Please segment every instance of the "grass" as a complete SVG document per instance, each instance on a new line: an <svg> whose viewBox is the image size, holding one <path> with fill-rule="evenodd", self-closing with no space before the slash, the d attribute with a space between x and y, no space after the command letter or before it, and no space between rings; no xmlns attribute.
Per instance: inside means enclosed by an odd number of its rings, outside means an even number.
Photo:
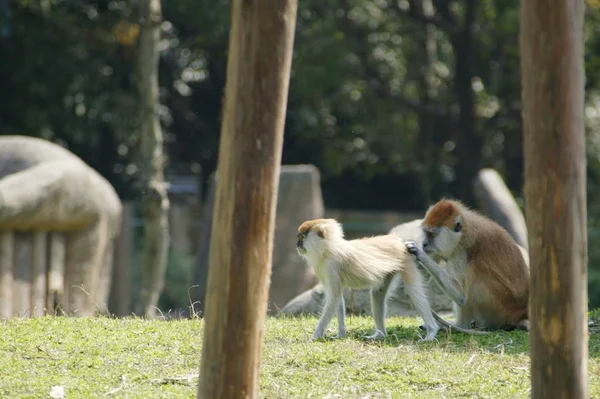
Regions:
<svg viewBox="0 0 600 399"><path fill-rule="evenodd" d="M529 397L529 374L528 335L524 332L505 332L482 336L439 333L438 342L418 343L420 318L389 318L387 322L389 335L384 342L367 342L360 337L372 332L372 319L365 317L350 317L348 321L349 337L345 340L308 341L318 320L312 317L295 319L269 319L267 323L261 375L261 398L451 398L464 396L486 398L508 397L512 398ZM55 317L34 319L14 319L0 322L0 397L37 398L48 397L53 387L63 387L67 398L194 398L200 361L203 320L145 320L137 318L117 319L103 317L82 319ZM596 323L590 326L589 355L589 381L591 397L600 397L600 311L589 316Z"/></svg>

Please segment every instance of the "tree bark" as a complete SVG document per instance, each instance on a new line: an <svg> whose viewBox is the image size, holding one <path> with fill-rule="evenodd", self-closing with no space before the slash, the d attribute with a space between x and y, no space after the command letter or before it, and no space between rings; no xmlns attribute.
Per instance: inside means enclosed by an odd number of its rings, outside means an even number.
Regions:
<svg viewBox="0 0 600 399"><path fill-rule="evenodd" d="M436 133L435 129L436 117L420 111L419 116L419 144L421 151L419 172L422 192L422 201L425 206L435 201L433 191L438 184L439 175L436 165L438 143L436 141ZM437 49L435 36L437 27L433 24L425 24L421 30L414 37L418 50L415 55L418 75L420 103L429 106L434 102L435 95L434 82L434 73L433 65L436 61ZM430 19L435 18L432 0L412 0L410 3L415 15L422 15Z"/></svg>
<svg viewBox="0 0 600 399"><path fill-rule="evenodd" d="M200 237L200 245L196 259L194 275L194 282L196 286L191 295L192 300L191 309L192 315L197 315L202 316L204 311L207 288L207 284L209 265L209 261L211 241L211 234L213 223L214 207L214 203L216 187L216 175L212 174L209 179L209 189L203 210L204 216L202 230Z"/></svg>
<svg viewBox="0 0 600 399"><path fill-rule="evenodd" d="M472 190L472 185L481 165L482 153L482 140L479 134L478 123L475 107L475 98L472 86L474 60L476 51L474 33L478 2L474 0L467 0L465 6L464 25L459 32L451 36L451 40L454 50L455 57L454 88L459 107L459 123L456 129L456 151L458 158L456 173L458 181L458 190L460 198L468 204L474 204L474 196Z"/></svg>
<svg viewBox="0 0 600 399"><path fill-rule="evenodd" d="M110 302L110 312L119 317L124 317L130 314L132 310L131 305L131 275L130 275L132 259L131 258L132 251L133 231L132 221L133 217L133 205L130 201L123 204L123 210L119 235L115 243L115 251Z"/></svg>
<svg viewBox="0 0 600 399"><path fill-rule="evenodd" d="M583 117L584 108L583 0L530 0L521 2L520 46L524 110L525 190L526 213L531 261L531 366L532 398L589 398L588 383L587 280L586 159Z"/></svg>
<svg viewBox="0 0 600 399"><path fill-rule="evenodd" d="M272 257L274 225L285 119L296 19L297 0L266 0L258 2L233 0L224 111L217 171L217 183L209 265L208 286L205 310L205 325L198 393L198 398L214 399L227 398L258 398L259 369L263 340Z"/></svg>
<svg viewBox="0 0 600 399"><path fill-rule="evenodd" d="M158 72L160 29L162 14L160 0L140 0L140 32L137 56L139 101L140 135L142 163L141 174L144 188L143 193L144 243L142 267L142 285L139 302L135 314L151 317L155 316L159 297L163 289L170 238L168 224L169 201L164 176L163 136L157 111L159 100Z"/></svg>

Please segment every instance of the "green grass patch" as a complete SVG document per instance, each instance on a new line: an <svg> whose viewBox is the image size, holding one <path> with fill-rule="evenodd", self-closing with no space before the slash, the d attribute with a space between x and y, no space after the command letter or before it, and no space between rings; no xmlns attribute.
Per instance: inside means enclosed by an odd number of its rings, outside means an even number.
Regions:
<svg viewBox="0 0 600 399"><path fill-rule="evenodd" d="M485 336L439 333L437 342L418 343L420 318L389 318L387 322L389 334L386 340L379 342L366 341L362 337L373 332L373 320L368 317L349 317L348 322L349 336L342 340L308 341L317 322L316 317L293 319L269 319L267 323L261 375L261 398L392 398L415 397L432 398L469 396L486 398L507 397L514 398L529 397L529 373L528 334L524 332L500 332ZM102 397L125 398L195 398L200 361L203 326L202 320L145 320L136 318L116 319L102 317L82 319L57 317L17 319L0 322L0 397L37 398L48 397L53 386L63 387L67 398L93 398ZM589 314L595 322L590 328L589 353L589 380L591 397L600 397L600 311Z"/></svg>

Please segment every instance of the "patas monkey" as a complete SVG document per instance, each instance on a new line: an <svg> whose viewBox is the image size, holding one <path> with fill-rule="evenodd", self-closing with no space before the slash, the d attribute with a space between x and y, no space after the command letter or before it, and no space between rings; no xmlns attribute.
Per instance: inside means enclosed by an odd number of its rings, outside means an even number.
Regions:
<svg viewBox="0 0 600 399"><path fill-rule="evenodd" d="M376 329L375 333L366 338L373 339L381 339L387 335L384 322L386 294L394 277L398 275L403 279L405 291L412 301L418 313L423 319L427 336L419 341L427 341L435 338L440 327L436 320L444 327L457 328L447 323L432 311L423 284L422 276L417 267L416 259L408 252L405 242L396 235L391 234L352 240L345 240L342 226L335 219L318 219L304 222L298 229L297 251L314 269L325 290L326 301L323 312L313 335L313 339L324 338L328 325L336 313L338 320L338 339L346 336L345 315L345 306L343 296L343 288L370 289L371 307Z"/></svg>
<svg viewBox="0 0 600 399"><path fill-rule="evenodd" d="M455 303L454 308L457 326L463 328L471 327L474 322L476 327L489 330L521 328L528 330L529 276L529 262L527 251L516 243L509 233L496 223L474 211L470 210L458 201L443 199L429 208L421 225L424 235L422 247L412 242L407 242L407 248L433 277L442 289ZM432 258L446 260L446 268L441 268Z"/></svg>

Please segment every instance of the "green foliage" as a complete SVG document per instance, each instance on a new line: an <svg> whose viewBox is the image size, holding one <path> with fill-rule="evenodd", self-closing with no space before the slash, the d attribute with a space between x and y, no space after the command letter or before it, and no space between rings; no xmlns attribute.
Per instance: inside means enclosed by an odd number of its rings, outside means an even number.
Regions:
<svg viewBox="0 0 600 399"><path fill-rule="evenodd" d="M349 317L348 324L350 337L343 340L308 341L316 323L317 318L281 319L267 319L261 367L260 398L298 398L334 396L349 397L447 397L475 396L480 397L529 397L529 374L528 335L523 332L505 332L482 336L439 333L438 342L418 343L420 320L411 318L389 318L390 335L382 342L367 342L361 336L372 332L372 320L367 317ZM34 319L14 319L0 323L0 397L46 398L54 386L62 386L67 397L98 397L109 395L114 398L195 397L202 345L203 320L161 320L45 317ZM591 329L589 344L589 384L591 397L600 397L600 331ZM600 311L589 316L600 324Z"/></svg>
<svg viewBox="0 0 600 399"><path fill-rule="evenodd" d="M135 117L131 117L135 98L130 94L133 88L131 80L132 60L130 49L117 43L114 31L126 11L122 1L109 6L104 3L56 1L51 8L42 7L39 2L11 1L11 29L9 35L1 39L0 56L4 61L0 65L0 101L3 105L0 120L2 134L22 134L38 136L62 143L79 155L117 186L120 192L125 193L136 168L128 167L128 150L137 142L131 133L135 126Z"/></svg>
<svg viewBox="0 0 600 399"><path fill-rule="evenodd" d="M586 12L587 23L585 27L586 49L585 65L586 69L586 106L585 110L586 120L588 177L587 183L588 239L589 274L588 293L590 308L600 306L600 247L598 243L600 239L600 204L597 200L600 195L600 88L598 84L600 80L600 59L595 55L600 53L600 9L592 7L587 7Z"/></svg>
<svg viewBox="0 0 600 399"><path fill-rule="evenodd" d="M335 0L324 5L321 1L309 0L299 7L287 118L284 163L315 163L322 172L325 196L329 206L403 208L420 209L441 195L471 196L455 183L461 179L457 167L463 148L458 136L464 129L481 142L473 147L482 158L469 167L494 166L500 170L517 196L522 191L522 161L518 32L519 3L515 0L505 2L456 0L448 2L433 1L434 25L424 23L409 6L390 0ZM132 74L138 28L134 4L121 1L56 1L48 4L21 0L10 3L9 33L1 38L0 56L4 61L0 67L0 103L0 133L19 133L35 135L62 142L107 177L124 197L137 195L137 133L135 87ZM230 14L229 1L181 0L163 3L164 12L162 57L160 65L161 103L160 116L167 139L169 172L197 173L204 169L206 178L215 168L220 127L221 103L225 81ZM597 9L588 6L586 30L586 69L588 93L597 88L600 46ZM471 72L464 76L457 74L457 54L463 50L458 32L472 28ZM474 131L458 115L466 112L459 98L465 87L474 92ZM424 55L428 27L434 48L431 60ZM465 12L473 5L476 14L471 27L466 26ZM389 195L381 200L377 187L387 187ZM416 9L425 4L422 0L409 2ZM365 186L366 190L355 190L355 182Z"/></svg>
<svg viewBox="0 0 600 399"><path fill-rule="evenodd" d="M287 113L283 163L313 163L320 168L326 207L413 210L421 211L432 201L448 194L470 202L472 191L469 179L481 166L497 167L516 197L522 198L523 166L518 1L434 0L431 18L421 15L427 1L365 0L305 0L299 8ZM0 134L25 134L43 137L66 145L109 180L123 199L139 198L136 92L133 77L138 25L134 1L100 0L37 2L18 0L0 4L0 32ZM179 0L163 1L162 54L160 65L160 116L166 138L168 172L210 175L216 168L230 20L230 0ZM600 303L593 277L600 266L599 244L600 206L596 200L600 194L600 10L588 4L585 15L586 119L588 142L588 212L591 303ZM466 18L473 9L473 20Z"/></svg>
<svg viewBox="0 0 600 399"><path fill-rule="evenodd" d="M192 283L193 269L195 265L195 260L193 256L179 253L171 249L168 254L164 288L159 299L157 306L161 312L175 316L185 313L189 310L190 303L189 290ZM133 254L131 262L132 266L130 280L134 302L139 296L141 288L141 269L143 238L143 231L142 226L136 226L133 233Z"/></svg>
<svg viewBox="0 0 600 399"><path fill-rule="evenodd" d="M588 294L589 302L588 309L595 309L600 307L600 269L597 265L599 263L595 263L589 268L588 289ZM594 261L597 261L599 259L597 254L594 254Z"/></svg>
<svg viewBox="0 0 600 399"><path fill-rule="evenodd" d="M185 254L181 254L171 250L169 253L167 264L167 270L165 278L165 287L158 303L158 307L167 311L185 310L190 306L189 289L192 280L193 270L195 263L195 259Z"/></svg>

